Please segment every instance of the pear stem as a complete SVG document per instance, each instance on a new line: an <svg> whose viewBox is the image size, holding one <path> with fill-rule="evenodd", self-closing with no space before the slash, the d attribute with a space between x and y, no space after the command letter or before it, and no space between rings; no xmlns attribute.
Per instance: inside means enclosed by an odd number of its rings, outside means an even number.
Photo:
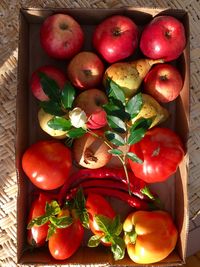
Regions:
<svg viewBox="0 0 200 267"><path fill-rule="evenodd" d="M150 66L152 66L159 63L164 63L164 59L158 59L152 60L154 59L149 59L148 62Z"/></svg>

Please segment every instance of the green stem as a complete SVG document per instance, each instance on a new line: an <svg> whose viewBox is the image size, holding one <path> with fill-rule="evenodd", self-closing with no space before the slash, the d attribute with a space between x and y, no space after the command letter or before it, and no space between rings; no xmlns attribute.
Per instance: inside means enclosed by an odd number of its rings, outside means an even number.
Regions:
<svg viewBox="0 0 200 267"><path fill-rule="evenodd" d="M116 155L121 162L125 172L126 180L127 178L128 190L129 194L131 195L130 182L128 173L126 163L126 156L124 153L123 158L119 155ZM87 132L95 137L102 139L107 146L111 149L113 149L113 147L106 141L104 137L100 136L97 134L93 132L88 129L87 128Z"/></svg>

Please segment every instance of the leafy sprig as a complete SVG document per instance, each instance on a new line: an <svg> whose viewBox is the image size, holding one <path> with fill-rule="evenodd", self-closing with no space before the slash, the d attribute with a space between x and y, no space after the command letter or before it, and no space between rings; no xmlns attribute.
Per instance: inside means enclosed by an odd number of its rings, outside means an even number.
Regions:
<svg viewBox="0 0 200 267"><path fill-rule="evenodd" d="M110 243L111 245L111 250L113 254L115 260L119 260L124 258L125 250L125 244L124 240L120 237L120 235L122 231L122 225L120 221L120 217L118 215L113 219L107 217L102 215L96 215L94 219L100 231L102 231L102 234L94 235L89 239L88 244L89 247L97 247L101 242L101 241Z"/></svg>
<svg viewBox="0 0 200 267"><path fill-rule="evenodd" d="M76 94L75 89L70 82L66 83L63 88L59 88L59 87L55 80L52 79L45 74L41 72L40 71L39 75L42 88L45 93L49 98L49 100L47 101L42 101L40 102L40 106L45 112L55 116L52 119L47 122L48 126L55 130L59 130L66 131L66 137L72 138L72 139L76 137L77 138L85 134L86 130L82 128L77 128L73 126L70 120L67 115L70 110L71 110L73 106L73 102Z"/></svg>
<svg viewBox="0 0 200 267"><path fill-rule="evenodd" d="M143 161L136 154L127 151L125 152L120 147L133 145L138 142L144 137L154 118L145 119L145 118L138 119L134 124L130 123L132 119L136 117L140 112L143 106L142 94L139 92L128 100L128 102L122 89L122 88L109 78L106 81L106 89L108 97L108 102L103 107L107 115L107 121L109 129L105 131L104 136L99 136L91 130L83 127L74 127L69 119L65 116L61 117L72 109L75 96L75 89L70 83L66 83L62 91L60 90L56 82L48 77L44 73L40 73L41 84L44 91L48 96L50 100L45 102L41 102L42 109L47 112L55 116L48 122L48 126L56 130L66 131L69 138L67 144L72 143L73 138L79 138L87 132L103 140L109 147L109 152L114 156L118 157L122 164L127 178L128 184L129 186L129 179L126 165L127 159L129 159L142 165Z"/></svg>
<svg viewBox="0 0 200 267"><path fill-rule="evenodd" d="M31 229L34 226L41 226L47 223L49 223L48 226L48 231L46 240L47 240L55 233L57 228L65 228L72 224L73 220L71 216L69 215L64 215L58 216L63 213L65 213L61 209L57 201L54 200L50 202L52 203L46 203L45 212L45 214L41 216L39 216L31 220L28 224L27 229Z"/></svg>

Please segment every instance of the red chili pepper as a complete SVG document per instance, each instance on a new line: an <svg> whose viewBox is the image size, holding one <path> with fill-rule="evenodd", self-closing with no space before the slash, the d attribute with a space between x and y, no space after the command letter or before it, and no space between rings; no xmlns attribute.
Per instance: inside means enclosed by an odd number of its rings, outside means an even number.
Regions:
<svg viewBox="0 0 200 267"><path fill-rule="evenodd" d="M83 190L86 195L90 193L100 194L106 196L117 198L125 202L130 206L135 208L139 210L150 210L155 209L155 207L152 202L147 202L144 200L139 199L138 197L129 195L129 193L128 192L124 192L117 189L106 188L102 187L93 187L87 188L89 187L84 187ZM78 189L78 187L77 187L70 190L69 194L67 194L67 200L71 200L75 195Z"/></svg>
<svg viewBox="0 0 200 267"><path fill-rule="evenodd" d="M121 190L127 192L127 186L123 183L119 181L115 180L111 178L107 178L102 180L100 179L88 179L84 180L80 183L78 185L80 187L87 188L94 187L111 188ZM69 189L71 189L78 186L76 185L73 187Z"/></svg>
<svg viewBox="0 0 200 267"><path fill-rule="evenodd" d="M65 198L66 194L71 187L76 186L84 180L87 179L104 179L102 180L109 178L115 179L118 181L122 182L127 185L127 181L125 173L123 168L113 169L115 168L101 167L103 168L96 169L90 170L92 169L81 169L78 171L72 174L66 182L62 187L59 194L60 196L59 198L61 202ZM133 175L132 171L128 171L129 178L130 182L130 188L132 193L142 199L154 199L154 197L147 186L147 183L136 177ZM128 186L127 189L128 191Z"/></svg>

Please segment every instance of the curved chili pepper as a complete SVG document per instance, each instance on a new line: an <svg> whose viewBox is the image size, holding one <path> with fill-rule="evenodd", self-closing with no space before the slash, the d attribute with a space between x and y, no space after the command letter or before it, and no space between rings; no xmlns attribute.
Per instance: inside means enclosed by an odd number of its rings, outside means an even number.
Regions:
<svg viewBox="0 0 200 267"><path fill-rule="evenodd" d="M111 178L124 183L126 185L127 185L127 181L125 173L123 168L117 168L119 169L114 168L102 167L103 168L96 169L90 170L92 169L81 169L71 175L66 182L62 187L59 193L59 199L62 203L62 201L65 197L67 192L72 186L76 186L84 180L89 179L104 179ZM153 199L154 201L154 197L147 186L147 183L136 177L135 176L132 171L128 171L131 192L135 195L142 199Z"/></svg>
<svg viewBox="0 0 200 267"><path fill-rule="evenodd" d="M71 189L78 186L80 187L87 188L94 187L111 188L121 190L127 192L127 186L123 183L119 181L115 180L111 178L107 178L102 180L100 179L88 179L84 180L77 185L76 185L69 189Z"/></svg>
<svg viewBox="0 0 200 267"><path fill-rule="evenodd" d="M86 195L90 193L100 194L106 196L117 198L125 202L130 206L135 208L139 210L150 210L155 209L155 207L153 203L147 202L136 197L137 196L132 196L127 192L120 191L119 189L115 189L100 187L83 187L84 194L86 194ZM67 200L71 200L75 195L79 187L77 187L70 190L69 194L67 194Z"/></svg>

